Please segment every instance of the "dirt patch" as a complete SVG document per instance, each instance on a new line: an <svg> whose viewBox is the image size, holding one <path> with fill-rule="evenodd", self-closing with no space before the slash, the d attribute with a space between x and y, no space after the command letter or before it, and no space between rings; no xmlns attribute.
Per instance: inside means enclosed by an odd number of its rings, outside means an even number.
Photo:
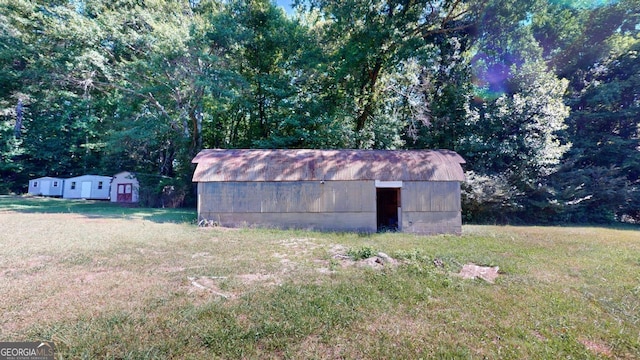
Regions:
<svg viewBox="0 0 640 360"><path fill-rule="evenodd" d="M309 335L300 343L300 348L297 353L293 353L293 358L313 358L336 359L343 359L348 358L346 350L350 346L344 344L346 340L340 339L334 339L329 343L317 335Z"/></svg>
<svg viewBox="0 0 640 360"><path fill-rule="evenodd" d="M335 245L333 245L329 250L329 252L332 257L336 257L338 255L346 255L346 254L348 250L345 246L337 244Z"/></svg>
<svg viewBox="0 0 640 360"><path fill-rule="evenodd" d="M579 342L589 350L597 355L609 357L612 357L613 353L612 354L612 349L608 346L604 344L589 340L585 339L580 339Z"/></svg>
<svg viewBox="0 0 640 360"><path fill-rule="evenodd" d="M200 253L196 253L191 256L192 259L199 258L209 258L214 257L208 252L198 252Z"/></svg>
<svg viewBox="0 0 640 360"><path fill-rule="evenodd" d="M4 309L0 323L3 333L17 332L35 325L43 325L60 321L107 312L114 309L137 309L142 299L152 298L163 294L171 289L171 284L158 277L150 276L142 272L135 272L111 267L97 268L90 270L60 268L52 265L41 271L24 274L0 285L1 291L12 295L0 301L0 307Z"/></svg>
<svg viewBox="0 0 640 360"><path fill-rule="evenodd" d="M380 270L386 267L396 267L401 262L382 252L379 252L367 258L356 261L348 254L348 250L343 246L339 245L335 245L330 248L329 252L331 256L332 261L340 263L340 267L348 267L353 266L369 268Z"/></svg>
<svg viewBox="0 0 640 360"><path fill-rule="evenodd" d="M41 256L32 257L16 264L17 265L7 268L3 269L0 275L5 277L17 279L16 278L27 276L29 277L36 273L43 271L53 263L53 257L45 255L39 255Z"/></svg>
<svg viewBox="0 0 640 360"><path fill-rule="evenodd" d="M314 250L320 247L315 243L313 238L291 238L289 239L281 240L278 244L284 247L289 251L293 250L298 255L305 255Z"/></svg>
<svg viewBox="0 0 640 360"><path fill-rule="evenodd" d="M483 280L489 283L494 283L498 276L499 268L498 266L493 267L481 266L473 264L465 264L461 270L458 275L465 279L474 279L478 278Z"/></svg>
<svg viewBox="0 0 640 360"><path fill-rule="evenodd" d="M378 270L382 270L386 267L393 267L397 266L399 262L388 255L384 253L380 252L375 255L366 259L363 259L356 262L356 265L360 267L366 267Z"/></svg>
<svg viewBox="0 0 640 360"><path fill-rule="evenodd" d="M194 292L203 291L211 294L215 296L221 297L225 299L229 299L237 297L237 294L231 292L220 290L220 280L226 279L226 277L189 277L187 278L190 282L191 286L190 292Z"/></svg>
<svg viewBox="0 0 640 360"><path fill-rule="evenodd" d="M534 329L533 334L539 341L547 341L547 338L540 333L539 331L535 330Z"/></svg>
<svg viewBox="0 0 640 360"><path fill-rule="evenodd" d="M164 267L159 267L157 270L157 272L162 273L170 273L168 274L184 272L186 270L184 267L178 266L162 266Z"/></svg>
<svg viewBox="0 0 640 360"><path fill-rule="evenodd" d="M242 295L245 287L249 287L255 285L274 286L281 283L280 279L276 276L271 274L240 274L242 275L211 277L204 276L186 277L190 284L189 293L207 293L214 296L226 299L233 299ZM222 285L226 282L227 285Z"/></svg>
<svg viewBox="0 0 640 360"><path fill-rule="evenodd" d="M273 275L269 274L243 274L235 277L238 279L245 285L250 285L256 283L261 283L269 285L275 285L279 284L279 280Z"/></svg>

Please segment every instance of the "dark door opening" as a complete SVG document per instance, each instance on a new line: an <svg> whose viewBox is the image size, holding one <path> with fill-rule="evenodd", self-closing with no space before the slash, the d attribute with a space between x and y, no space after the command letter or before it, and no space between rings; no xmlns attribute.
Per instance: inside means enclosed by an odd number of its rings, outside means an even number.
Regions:
<svg viewBox="0 0 640 360"><path fill-rule="evenodd" d="M377 231L395 231L399 230L399 213L398 209L400 206L400 188L377 188L376 191L377 219Z"/></svg>

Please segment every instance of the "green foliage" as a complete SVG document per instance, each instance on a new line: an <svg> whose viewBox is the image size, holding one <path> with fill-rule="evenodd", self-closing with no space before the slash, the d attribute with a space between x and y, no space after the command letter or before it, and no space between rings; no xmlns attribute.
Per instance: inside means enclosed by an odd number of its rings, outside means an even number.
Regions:
<svg viewBox="0 0 640 360"><path fill-rule="evenodd" d="M228 47L229 70L236 74L236 86L216 109L215 115L222 124L215 143L208 146L278 148L328 148L341 147L344 138L339 122L333 117L323 98L325 89L320 88L319 80L323 75L323 57L318 46L316 37L299 23L285 16L284 12L267 0L258 0L248 2L240 1L232 2L220 13L216 15L208 35L215 45Z"/></svg>
<svg viewBox="0 0 640 360"><path fill-rule="evenodd" d="M15 124L14 126L8 121L4 121L2 116L0 116L0 139L3 139L0 142L0 176L3 180L0 184L0 193L10 193L15 189L12 185L17 182L22 181L26 181L24 177L19 175L22 171L23 165L19 160L19 156L22 155L23 151L21 147L21 140L15 138Z"/></svg>
<svg viewBox="0 0 640 360"><path fill-rule="evenodd" d="M556 190L554 197L560 206L558 216L565 221L606 223L623 220L637 221L639 213L638 200L639 165L640 161L638 126L640 106L638 88L640 69L638 65L639 35L637 16L640 4L636 1L623 1L615 4L586 11L552 8L548 16L569 12L574 16L566 22L552 26L550 17L542 17L537 25L537 37L546 37L554 41L543 42L551 62L557 63L558 72L570 80L568 103L572 110L567 122L567 135L573 144L559 173L550 178L550 183ZM555 48L570 40L566 51L559 52Z"/></svg>
<svg viewBox="0 0 640 360"><path fill-rule="evenodd" d="M640 156L638 150L638 0L625 0L605 3L522 1L348 1L326 0L295 1L297 13L290 16L269 0L52 1L30 0L0 0L0 192L23 192L29 178L46 175L66 177L86 173L115 173L124 169L146 175L148 192L143 200L149 205L190 204L194 201L191 158L202 148L444 148L456 150L466 159L469 181L463 185L464 218L473 221L592 222L637 221L640 214ZM16 110L18 101L24 105L20 125Z"/></svg>
<svg viewBox="0 0 640 360"><path fill-rule="evenodd" d="M347 251L347 255L356 261L370 258L379 252L376 251L376 250L369 246L363 246L363 247L355 249L350 249Z"/></svg>

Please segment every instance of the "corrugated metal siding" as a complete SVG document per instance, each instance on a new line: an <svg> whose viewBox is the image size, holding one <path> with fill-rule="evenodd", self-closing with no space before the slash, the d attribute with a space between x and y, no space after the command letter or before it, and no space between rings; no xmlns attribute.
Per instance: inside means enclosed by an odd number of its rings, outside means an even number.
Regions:
<svg viewBox="0 0 640 360"><path fill-rule="evenodd" d="M462 227L461 214L459 211L453 211L451 212L403 212L402 223L402 231L405 232L429 235L434 234L461 234Z"/></svg>
<svg viewBox="0 0 640 360"><path fill-rule="evenodd" d="M402 202L403 211L416 212L438 212L461 211L460 186L459 182L452 182L438 181L436 182L403 182L403 204Z"/></svg>
<svg viewBox="0 0 640 360"><path fill-rule="evenodd" d="M200 183L198 187L200 213L311 213L376 212L375 195L375 187L373 181L342 181L325 183L302 181L300 182L218 182Z"/></svg>
<svg viewBox="0 0 640 360"><path fill-rule="evenodd" d="M465 179L461 164L465 162L456 152L445 150L386 151L382 150L202 150L193 160L197 165L193 178L193 182L253 181L257 182L274 181L311 181L330 180L334 181L371 180L392 181L396 180L409 181L464 181Z"/></svg>
<svg viewBox="0 0 640 360"><path fill-rule="evenodd" d="M359 212L357 213L203 213L202 218L214 221L223 226L236 227L256 227L279 228L287 228L338 231L354 231L368 233L376 232L376 214L373 212Z"/></svg>
<svg viewBox="0 0 640 360"><path fill-rule="evenodd" d="M202 182L198 183L198 213L200 219L213 220L224 226L260 226L284 228L298 228L324 230L372 232L376 230L376 212L375 195L375 187L373 181L342 181L327 183L301 181L301 182Z"/></svg>

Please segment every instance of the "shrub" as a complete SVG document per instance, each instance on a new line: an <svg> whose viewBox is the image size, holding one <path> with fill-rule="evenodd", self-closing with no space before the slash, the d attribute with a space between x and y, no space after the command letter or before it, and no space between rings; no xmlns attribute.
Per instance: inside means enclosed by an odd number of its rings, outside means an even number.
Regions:
<svg viewBox="0 0 640 360"><path fill-rule="evenodd" d="M347 255L351 257L352 259L356 261L360 260L367 259L373 256L378 253L374 249L368 246L365 246L358 249L350 249L347 251Z"/></svg>

